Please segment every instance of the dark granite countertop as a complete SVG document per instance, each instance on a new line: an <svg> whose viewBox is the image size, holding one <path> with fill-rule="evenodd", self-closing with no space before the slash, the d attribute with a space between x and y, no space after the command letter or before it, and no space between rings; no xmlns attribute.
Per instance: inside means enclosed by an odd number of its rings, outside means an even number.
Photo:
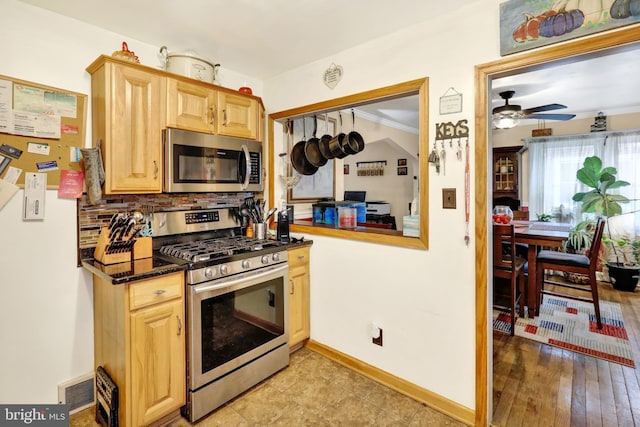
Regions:
<svg viewBox="0 0 640 427"><path fill-rule="evenodd" d="M177 264L168 262L164 259L154 256L154 257L135 260L128 262L106 265L92 258L82 260L82 266L90 272L99 276L115 285L126 283L138 280L147 279L174 272L186 270L188 264Z"/></svg>

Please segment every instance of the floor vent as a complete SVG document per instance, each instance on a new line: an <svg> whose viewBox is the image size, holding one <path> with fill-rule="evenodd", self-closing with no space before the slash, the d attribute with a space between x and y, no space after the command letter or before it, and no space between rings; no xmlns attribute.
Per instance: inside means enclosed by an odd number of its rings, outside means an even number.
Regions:
<svg viewBox="0 0 640 427"><path fill-rule="evenodd" d="M95 397L94 374L93 372L87 374L58 385L58 397L59 403L69 405L70 414L74 413L87 408L95 404Z"/></svg>

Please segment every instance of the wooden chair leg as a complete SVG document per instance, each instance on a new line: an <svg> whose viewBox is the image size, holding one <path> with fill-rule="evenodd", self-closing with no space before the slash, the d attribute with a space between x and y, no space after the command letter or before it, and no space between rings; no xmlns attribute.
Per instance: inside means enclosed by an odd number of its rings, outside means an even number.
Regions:
<svg viewBox="0 0 640 427"><path fill-rule="evenodd" d="M599 301L598 290L595 272L589 274L590 286L591 286L592 296L596 318L597 324L598 329L602 329L602 324L600 310Z"/></svg>
<svg viewBox="0 0 640 427"><path fill-rule="evenodd" d="M535 288L537 293L536 297L538 305L537 310L537 315L540 315L540 311L542 306L543 298L544 285L545 275L544 277L545 271L544 264L538 261L536 272L536 282Z"/></svg>
<svg viewBox="0 0 640 427"><path fill-rule="evenodd" d="M515 314L516 306L515 308L516 296L516 284L517 276L512 276L510 283L510 307L511 325L511 329L510 333L513 337L515 333Z"/></svg>
<svg viewBox="0 0 640 427"><path fill-rule="evenodd" d="M524 318L524 305L527 300L526 290L528 286L527 279L528 281L528 279L523 273L520 277L519 281L520 285L520 317Z"/></svg>
<svg viewBox="0 0 640 427"><path fill-rule="evenodd" d="M520 287L520 295L519 314L521 318L524 318L525 314L524 309L524 304L526 300L527 302L527 298L525 290L528 286L527 281L528 281L528 277L526 277L523 273L522 275L519 279Z"/></svg>

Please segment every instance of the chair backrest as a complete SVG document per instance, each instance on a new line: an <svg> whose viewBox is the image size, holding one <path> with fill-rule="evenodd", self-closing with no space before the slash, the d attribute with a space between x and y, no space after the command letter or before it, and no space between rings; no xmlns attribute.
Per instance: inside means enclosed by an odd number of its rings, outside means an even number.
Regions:
<svg viewBox="0 0 640 427"><path fill-rule="evenodd" d="M590 265L593 266L597 265L598 257L601 245L602 238L606 219L602 217L598 217L596 224L592 241L591 246L587 255L590 261Z"/></svg>
<svg viewBox="0 0 640 427"><path fill-rule="evenodd" d="M512 263L515 258L515 229L513 224L493 224L493 264L494 268L508 269L512 269Z"/></svg>

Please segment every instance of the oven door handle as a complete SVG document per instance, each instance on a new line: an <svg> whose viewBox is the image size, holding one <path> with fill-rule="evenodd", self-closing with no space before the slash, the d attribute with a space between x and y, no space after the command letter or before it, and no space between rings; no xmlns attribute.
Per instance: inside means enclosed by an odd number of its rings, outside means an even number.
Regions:
<svg viewBox="0 0 640 427"><path fill-rule="evenodd" d="M244 143L241 147L241 148L245 155L246 167L246 172L245 179L242 185L241 189L244 190L248 187L252 171L251 168L251 161L249 152L248 148Z"/></svg>
<svg viewBox="0 0 640 427"><path fill-rule="evenodd" d="M196 295L201 293L208 292L232 286L249 280L253 281L258 280L266 276L272 275L288 269L288 265L289 264L285 263L280 266L270 270L252 275L249 277L244 277L220 283L195 288L194 292Z"/></svg>

